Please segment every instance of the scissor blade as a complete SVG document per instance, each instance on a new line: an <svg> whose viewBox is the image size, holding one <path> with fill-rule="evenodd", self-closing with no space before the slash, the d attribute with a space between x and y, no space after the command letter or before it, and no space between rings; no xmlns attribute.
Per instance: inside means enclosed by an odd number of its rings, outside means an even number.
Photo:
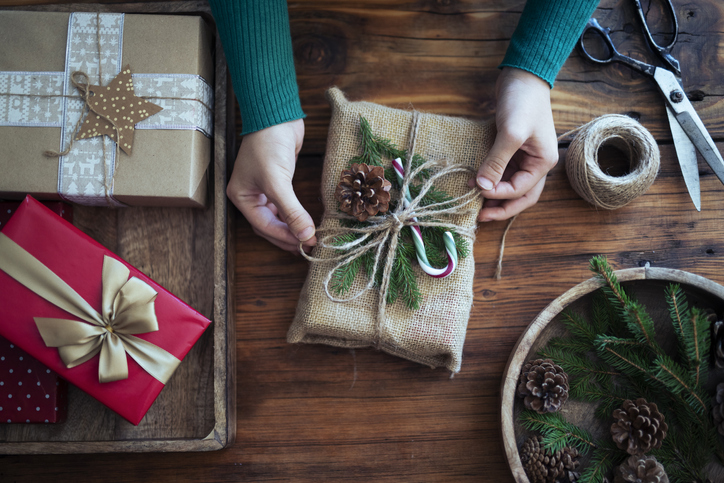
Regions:
<svg viewBox="0 0 724 483"><path fill-rule="evenodd" d="M724 160L703 123L681 88L673 73L661 68L656 68L654 78L666 99L667 105L672 111L681 127L686 134L722 183L724 183ZM674 91L681 91L680 102L673 102L671 96Z"/></svg>
<svg viewBox="0 0 724 483"><path fill-rule="evenodd" d="M675 115L667 105L667 113L677 156L685 183L688 191L697 211L701 211L700 187L698 166L695 146L692 143L677 121Z"/></svg>

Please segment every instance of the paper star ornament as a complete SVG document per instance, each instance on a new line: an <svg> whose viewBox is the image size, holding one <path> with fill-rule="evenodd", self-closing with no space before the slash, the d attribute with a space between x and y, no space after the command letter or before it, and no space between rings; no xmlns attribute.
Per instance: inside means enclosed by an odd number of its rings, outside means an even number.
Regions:
<svg viewBox="0 0 724 483"><path fill-rule="evenodd" d="M89 112L76 136L76 140L106 135L118 143L119 148L124 151L127 155L131 155L132 150L135 124L144 120L160 111L164 108L134 95L131 67L127 66L106 86L90 85L88 88L91 94L88 99ZM120 139L115 139L117 134Z"/></svg>

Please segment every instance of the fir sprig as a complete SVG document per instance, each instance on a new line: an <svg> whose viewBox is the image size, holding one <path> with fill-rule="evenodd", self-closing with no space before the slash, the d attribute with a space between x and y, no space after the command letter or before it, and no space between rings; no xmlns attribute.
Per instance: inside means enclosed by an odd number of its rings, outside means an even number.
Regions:
<svg viewBox="0 0 724 483"><path fill-rule="evenodd" d="M618 309L619 313L635 337L646 343L650 347L657 352L662 352L654 338L655 333L653 320L650 317L642 305L628 296L618 281L612 269L604 257L594 257L591 261L590 265L592 271L600 277L604 283L603 290L608 296L613 305Z"/></svg>
<svg viewBox="0 0 724 483"><path fill-rule="evenodd" d="M542 441L545 448L552 452L560 451L567 446L577 448L583 455L587 453L598 446L591 435L586 430L566 421L560 413L550 413L540 414L531 410L525 410L520 413L519 418L524 427L529 430L539 432L543 437Z"/></svg>
<svg viewBox="0 0 724 483"><path fill-rule="evenodd" d="M578 482L587 483L602 483L606 481L605 476L613 467L622 463L628 455L622 452L611 442L599 442L599 446L593 452L588 465L580 475Z"/></svg>
<svg viewBox="0 0 724 483"><path fill-rule="evenodd" d="M380 166L384 166L383 158L394 159L399 157L404 158L407 151L398 149L390 140L385 139L375 136L367 119L360 115L360 136L362 150L362 154L354 157L350 160L349 165L356 163L363 163L369 165Z"/></svg>

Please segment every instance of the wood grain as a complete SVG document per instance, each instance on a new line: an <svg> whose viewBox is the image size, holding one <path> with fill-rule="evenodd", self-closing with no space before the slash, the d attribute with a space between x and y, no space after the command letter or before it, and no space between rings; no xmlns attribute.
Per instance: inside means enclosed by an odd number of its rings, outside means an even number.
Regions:
<svg viewBox="0 0 724 483"><path fill-rule="evenodd" d="M591 255L606 254L616 270L646 265L683 269L724 284L724 213L721 184L702 162L702 212L696 212L689 200L670 141L663 104L651 83L620 66L598 68L586 63L574 52L562 69L552 95L557 132L562 133L604 113L635 113L661 144L663 170L649 192L617 211L598 211L579 198L570 187L564 171L565 144L561 145L561 162L550 173L540 202L519 217L508 234L502 280L492 279L504 221L480 224L474 251L476 261L475 296L460 374L450 380L448 374L370 350L349 351L322 346L290 346L285 338L307 270L307 261L280 251L256 236L237 211L232 209L235 227L237 414L237 443L224 451L200 454L164 454L49 456L11 456L0 458L0 479L10 481L245 481L514 482L502 446L500 422L500 386L506 362L518 339L533 318L558 296L590 276L587 267ZM288 4L307 133L293 183L302 203L318 221L320 214L319 183L330 112L323 95L325 88L337 84L349 97L446 114L488 118L492 113L497 68L525 1L383 0L299 0ZM682 33L674 53L682 62L687 93L704 92L694 104L716 140L723 141L722 88L719 78L724 27L721 1L707 0L692 3L676 0ZM612 27L623 52L651 59L639 43L640 35L626 0L603 0L595 16ZM0 0L15 5L26 0Z"/></svg>

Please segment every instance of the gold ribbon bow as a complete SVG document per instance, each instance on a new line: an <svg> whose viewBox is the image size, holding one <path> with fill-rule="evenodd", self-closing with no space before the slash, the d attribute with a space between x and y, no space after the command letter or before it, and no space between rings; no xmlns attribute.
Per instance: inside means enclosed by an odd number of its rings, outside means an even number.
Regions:
<svg viewBox="0 0 724 483"><path fill-rule="evenodd" d="M154 303L157 293L151 286L134 276L129 279L130 271L124 264L108 256L104 256L102 275L102 312L98 312L64 281L42 263L4 234L0 233L0 269L41 297L85 322L76 320L34 317L35 322L47 347L58 347L59 354L67 368L72 368L89 360L100 352L99 365L99 383L128 379L128 369L126 353L154 378L165 384L180 363L179 359L155 345L132 335L158 331L158 323L155 314Z"/></svg>

